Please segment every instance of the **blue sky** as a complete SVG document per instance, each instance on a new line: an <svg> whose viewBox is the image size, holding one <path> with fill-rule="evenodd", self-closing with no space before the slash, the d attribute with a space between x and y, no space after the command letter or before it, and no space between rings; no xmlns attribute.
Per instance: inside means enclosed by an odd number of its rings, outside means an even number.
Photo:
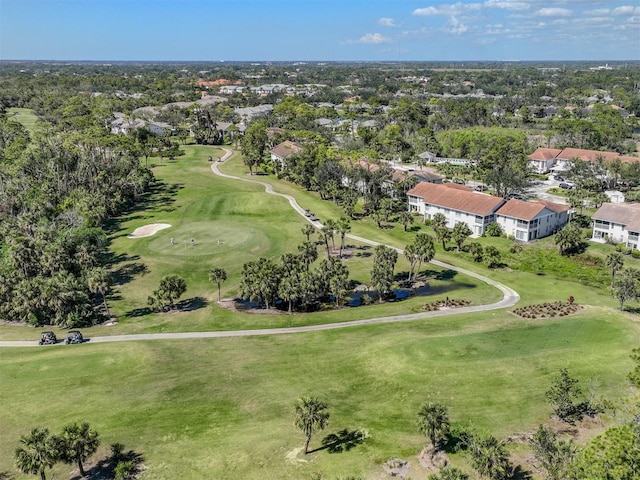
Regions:
<svg viewBox="0 0 640 480"><path fill-rule="evenodd" d="M125 60L248 61L326 60L330 61L371 60L401 61L530 60L640 60L640 0L494 0L453 2L394 0L0 0L0 59L55 60Z"/></svg>

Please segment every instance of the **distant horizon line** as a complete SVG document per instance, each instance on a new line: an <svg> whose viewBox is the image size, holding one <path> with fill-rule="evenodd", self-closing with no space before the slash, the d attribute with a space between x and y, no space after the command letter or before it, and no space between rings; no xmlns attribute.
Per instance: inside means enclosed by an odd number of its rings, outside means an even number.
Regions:
<svg viewBox="0 0 640 480"><path fill-rule="evenodd" d="M298 60L294 59L290 60L117 60L75 59L71 60L67 59L0 59L0 63L60 63L71 64L76 63L109 64L116 63L120 64L129 63L137 63L152 64L156 63L179 64L192 64L196 63L221 64L227 63L242 64L260 64L319 63L394 63L398 64L409 63L453 63L457 64L466 63L586 63L613 63L617 64L626 63L640 63L640 59L630 59L620 60L604 59L588 60L584 59L546 60L502 60L498 59L488 60Z"/></svg>

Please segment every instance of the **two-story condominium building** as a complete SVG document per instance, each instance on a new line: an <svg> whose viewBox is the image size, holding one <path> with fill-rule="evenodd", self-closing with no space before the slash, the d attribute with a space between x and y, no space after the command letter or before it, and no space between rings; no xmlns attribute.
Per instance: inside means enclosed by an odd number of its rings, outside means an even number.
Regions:
<svg viewBox="0 0 640 480"><path fill-rule="evenodd" d="M437 184L422 182L407 192L408 198L409 211L419 212L427 219L432 219L435 214L442 213L447 220L447 226L451 228L459 221L467 224L475 237L483 234L488 224L496 221L496 211L506 201L502 198L471 191L467 188L453 183Z"/></svg>
<svg viewBox="0 0 640 480"><path fill-rule="evenodd" d="M549 172L556 162L556 157L563 151L559 149L547 148L537 148L533 153L528 156L528 164L533 172L539 174L543 174Z"/></svg>
<svg viewBox="0 0 640 480"><path fill-rule="evenodd" d="M567 170L569 161L576 159L591 163L597 162L601 160L606 163L614 161L619 161L625 163L631 163L640 161L640 157L625 156L615 152L600 151L571 148L566 148L562 150L550 148L537 148L533 153L528 156L528 165L534 173L543 174L552 171L562 171Z"/></svg>
<svg viewBox="0 0 640 480"><path fill-rule="evenodd" d="M569 218L569 206L546 201L527 202L515 199L511 199L497 209L496 214L496 221L507 235L512 235L516 240L526 242L545 237L555 233L567 223Z"/></svg>
<svg viewBox="0 0 640 480"><path fill-rule="evenodd" d="M598 241L606 241L608 240L619 243L623 243L629 248L638 249L639 245L640 227L640 204L623 204L605 203L598 209L592 217L594 222L592 239Z"/></svg>

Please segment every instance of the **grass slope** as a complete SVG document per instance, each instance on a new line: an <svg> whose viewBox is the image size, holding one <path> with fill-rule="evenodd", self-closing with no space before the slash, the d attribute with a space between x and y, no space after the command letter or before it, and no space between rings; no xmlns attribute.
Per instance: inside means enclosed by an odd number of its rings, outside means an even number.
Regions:
<svg viewBox="0 0 640 480"><path fill-rule="evenodd" d="M24 126L27 131L31 134L35 132L35 126L38 119L33 110L25 108L7 108L7 118L14 120L18 122Z"/></svg>
<svg viewBox="0 0 640 480"><path fill-rule="evenodd" d="M465 316L429 321L275 337L85 345L63 348L3 350L0 360L0 392L2 436L0 440L0 470L11 470L11 454L18 436L34 426L45 425L56 431L66 422L88 420L101 434L105 446L118 440L146 456L146 479L190 478L300 479L320 471L325 479L340 475L368 475L379 470L379 464L391 456L413 457L426 441L416 431L415 414L421 403L431 399L449 404L454 423L470 423L499 435L531 429L551 412L543 397L553 375L564 366L584 382L597 381L600 393L621 394L625 374L632 367L628 354L637 342L638 326L610 311L591 309L580 315L556 320L526 321L503 315ZM329 402L331 415L330 428L314 437L312 447L318 447L323 436L344 429L366 428L372 438L348 452L334 455L323 450L294 465L286 460L287 454L302 446L303 437L292 425L292 404L298 396L308 393L321 395ZM59 476L70 468L56 467Z"/></svg>
<svg viewBox="0 0 640 480"><path fill-rule="evenodd" d="M544 262L555 262L549 272L536 272L537 267L490 271L480 266L483 273L517 289L525 303L558 300L574 295L578 303L592 305L578 315L550 320L521 320L503 311L287 336L83 345L33 349L3 349L0 353L0 472L14 472L12 454L19 436L40 425L55 431L71 421L89 421L103 436L102 456L110 443L121 442L146 456L146 479L257 478L334 478L347 475L377 476L382 462L393 456L412 458L426 441L416 432L415 413L424 400L438 400L450 406L453 422L470 423L500 436L516 431L531 430L550 414L543 395L555 373L565 367L587 384L599 385L598 393L613 399L624 393L624 375L631 369L630 350L638 345L638 320L610 308L616 304L606 290L579 283L577 270L566 276L562 261L545 255ZM110 225L112 263L119 280L109 305L120 318L119 326L91 328L87 336L115 333L251 328L320 323L417 311L421 304L448 295L486 303L500 298L496 290L459 274L450 281L433 281L434 296L397 303L303 315L250 316L226 311L214 305L216 292L206 276L212 265L224 267L230 274L222 295L235 295L242 263L260 256L276 257L295 248L302 240L303 219L293 214L286 200L265 194L262 187L212 176L207 156L222 156L213 148L191 146L185 156L154 168L162 187L147 198L144 207ZM321 395L330 403L331 426L313 439L312 446L318 447L323 436L344 429L366 428L372 438L348 452L335 455L323 450L296 462L295 451L303 445L303 436L293 427L292 408L295 398L308 393ZM148 295L164 274L183 274L189 287L185 297L200 299L201 307L189 312L141 316ZM278 190L295 195L304 208L311 208L322 219L340 217L340 209L329 202L319 202L317 195L265 176L259 179L279 184ZM416 234L397 228L380 230L370 221L354 223L352 232L403 248ZM371 267L368 250L352 242L354 251L364 255L347 261L353 277L365 282ZM173 225L151 237L134 240L125 237L137 227L155 222ZM480 267L467 256L438 248L437 258L476 270ZM37 331L23 327L0 326L2 339L35 338ZM241 159L236 156L221 167L227 172L246 175ZM511 243L504 239L479 239L486 244L494 242L506 251ZM532 263L541 242L519 257ZM68 478L69 466L56 466L55 478ZM592 275L591 286L604 280ZM408 268L402 259L396 271ZM183 243L194 237L196 246Z"/></svg>

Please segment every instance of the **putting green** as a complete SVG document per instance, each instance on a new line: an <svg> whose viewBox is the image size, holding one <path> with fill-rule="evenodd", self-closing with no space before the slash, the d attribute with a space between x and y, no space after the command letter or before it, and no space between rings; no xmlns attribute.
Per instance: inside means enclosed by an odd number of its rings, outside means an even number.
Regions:
<svg viewBox="0 0 640 480"><path fill-rule="evenodd" d="M198 222L178 227L174 227L162 230L150 238L148 248L152 251L165 255L188 256L208 256L222 253L226 254L236 250L253 253L262 247L267 248L271 241L262 231L255 229L248 229L246 225L233 223L225 220L224 225L220 222Z"/></svg>

